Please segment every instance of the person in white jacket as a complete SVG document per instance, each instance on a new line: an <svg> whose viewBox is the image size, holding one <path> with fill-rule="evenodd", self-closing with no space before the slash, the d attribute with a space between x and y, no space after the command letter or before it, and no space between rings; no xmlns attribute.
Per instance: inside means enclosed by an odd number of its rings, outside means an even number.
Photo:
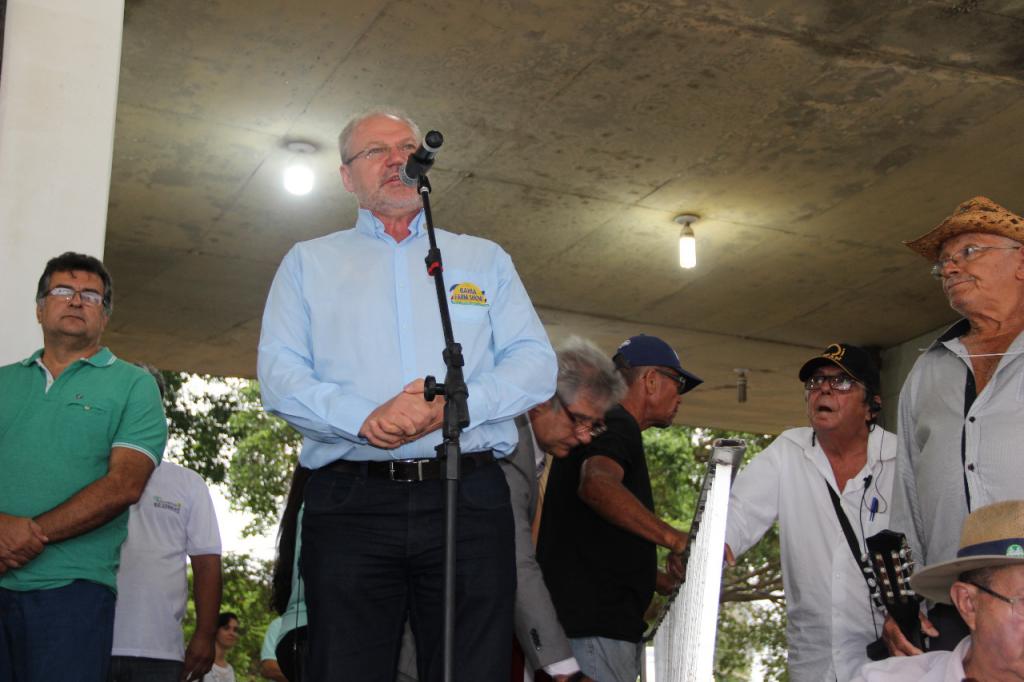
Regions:
<svg viewBox="0 0 1024 682"><path fill-rule="evenodd" d="M876 363L865 349L838 342L804 364L800 371L810 426L786 430L737 475L731 494L726 538L727 549L738 557L758 542L776 520L779 524L782 568L787 610L788 669L792 682L849 681L868 659L865 647L880 636L885 615L873 605L861 568L850 544L855 542L859 554L864 551L864 539L887 527L897 441L896 436L878 426L880 379ZM840 509L851 531L849 540L840 520Z"/></svg>

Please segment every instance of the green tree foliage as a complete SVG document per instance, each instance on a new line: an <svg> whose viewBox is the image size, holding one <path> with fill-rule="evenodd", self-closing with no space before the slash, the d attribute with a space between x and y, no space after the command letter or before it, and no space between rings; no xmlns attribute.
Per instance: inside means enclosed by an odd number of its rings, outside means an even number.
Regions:
<svg viewBox="0 0 1024 682"><path fill-rule="evenodd" d="M211 484L224 484L233 509L247 512L255 517L242 532L246 535L260 535L275 525L297 460L302 437L284 421L263 411L257 382L236 379L219 379L206 376L196 377L203 388L197 392L186 389L190 375L163 372L166 386L164 401L169 421L171 456L177 462L198 472Z"/></svg>
<svg viewBox="0 0 1024 682"><path fill-rule="evenodd" d="M773 528L761 541L724 572L716 654L716 679L748 680L754 654L760 652L767 679L785 680L785 615L777 528ZM657 514L676 527L690 528L714 440L718 438L742 438L748 443L744 464L770 443L772 437L687 427L674 427L669 429L645 431L644 438ZM664 550L659 558L664 561Z"/></svg>
<svg viewBox="0 0 1024 682"><path fill-rule="evenodd" d="M228 652L227 659L234 669L238 682L262 680L259 674L260 652L267 627L275 615L269 610L270 584L273 566L271 561L263 561L244 554L226 554L223 558L223 594L220 612L234 612L239 618L240 636L237 645ZM195 628L195 615L193 603L190 599L183 624L187 644ZM192 574L190 569L188 576L190 594L192 594Z"/></svg>
<svg viewBox="0 0 1024 682"><path fill-rule="evenodd" d="M237 394L237 409L228 422L231 441L235 449L230 458L227 480L228 495L233 508L246 511L254 515L254 519L242 532L247 535L261 534L276 524L290 485L292 472L297 464L301 441L301 435L281 419L264 412L261 405L258 384L250 381L241 386Z"/></svg>

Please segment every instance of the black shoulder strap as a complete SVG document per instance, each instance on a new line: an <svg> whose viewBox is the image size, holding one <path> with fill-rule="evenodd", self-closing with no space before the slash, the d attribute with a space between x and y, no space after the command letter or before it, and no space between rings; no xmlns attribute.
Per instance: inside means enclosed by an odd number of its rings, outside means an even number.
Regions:
<svg viewBox="0 0 1024 682"><path fill-rule="evenodd" d="M871 578L873 571L864 559L853 530L847 517L841 506L840 500L838 496L831 486L826 480L825 484L830 496L836 515L847 541L848 545L853 556L856 564L861 568L861 572L868 586L869 592L874 592L874 587L871 583Z"/></svg>

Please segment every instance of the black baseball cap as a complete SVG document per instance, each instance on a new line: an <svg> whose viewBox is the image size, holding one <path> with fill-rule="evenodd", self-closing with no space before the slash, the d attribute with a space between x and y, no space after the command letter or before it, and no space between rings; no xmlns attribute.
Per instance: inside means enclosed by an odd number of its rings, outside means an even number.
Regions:
<svg viewBox="0 0 1024 682"><path fill-rule="evenodd" d="M806 381L815 369L823 365L830 364L836 366L856 380L868 387L871 392L877 393L880 385L880 375L878 367L871 353L861 347L844 343L834 343L829 345L818 355L804 363L799 372L799 380Z"/></svg>

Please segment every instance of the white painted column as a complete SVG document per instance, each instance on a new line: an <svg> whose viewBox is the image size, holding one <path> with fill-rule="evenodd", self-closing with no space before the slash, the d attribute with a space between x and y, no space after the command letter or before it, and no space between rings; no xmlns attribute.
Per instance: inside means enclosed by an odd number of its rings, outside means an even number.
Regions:
<svg viewBox="0 0 1024 682"><path fill-rule="evenodd" d="M20 359L42 344L33 302L38 279L48 259L70 249L103 258L122 37L124 0L8 0L0 88L0 293L0 365Z"/></svg>

